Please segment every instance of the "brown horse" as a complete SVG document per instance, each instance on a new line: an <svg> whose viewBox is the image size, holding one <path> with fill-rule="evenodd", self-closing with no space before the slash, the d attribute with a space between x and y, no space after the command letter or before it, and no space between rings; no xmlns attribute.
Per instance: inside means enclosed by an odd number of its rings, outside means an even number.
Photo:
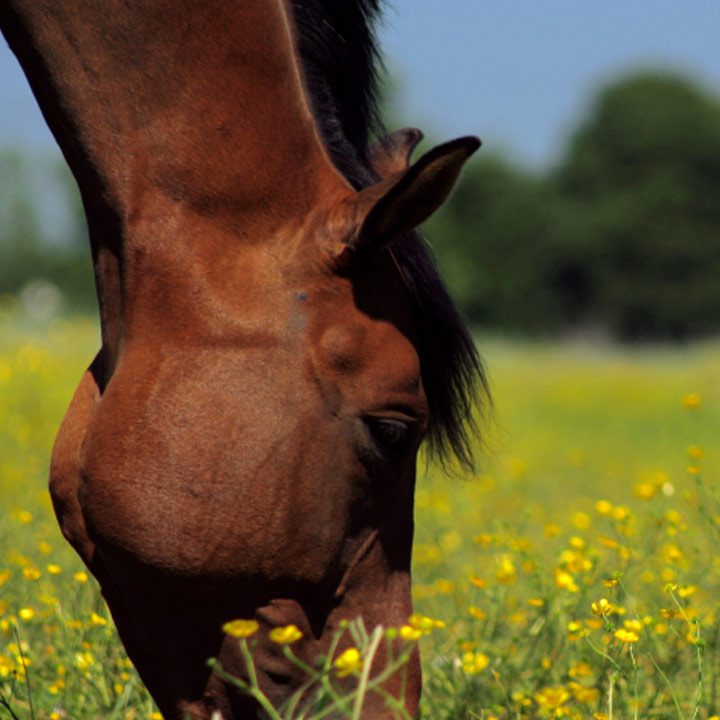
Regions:
<svg viewBox="0 0 720 720"><path fill-rule="evenodd" d="M1 0L0 22L79 185L88 221L100 309L102 348L81 381L56 440L49 486L62 530L99 582L129 655L166 719L255 718L259 709L206 668L210 656L241 677L245 671L236 641L223 635L220 625L233 618L256 618L264 629L293 622L305 634L295 650L308 663L325 650L340 621L361 616L367 626L404 624L411 612L410 571L416 455L421 442L468 460L466 424L481 372L477 355L414 228L441 205L478 140L466 137L437 147L411 166L407 162L420 134L403 130L365 150L375 123L375 47L371 29L379 0ZM261 686L278 703L301 683L296 670L262 632L255 653ZM419 662L413 658L403 700L408 713L415 713L420 691ZM365 717L389 715L380 702L369 703ZM386 689L399 697L401 683L391 678Z"/></svg>

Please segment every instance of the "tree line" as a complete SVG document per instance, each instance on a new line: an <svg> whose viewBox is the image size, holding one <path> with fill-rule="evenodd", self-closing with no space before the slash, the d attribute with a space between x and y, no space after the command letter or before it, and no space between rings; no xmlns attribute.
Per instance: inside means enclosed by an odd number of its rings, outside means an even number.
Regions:
<svg viewBox="0 0 720 720"><path fill-rule="evenodd" d="M570 133L556 163L546 170L532 171L515 164L502 154L483 151L473 159L456 191L424 228L451 290L468 322L479 330L541 335L590 330L610 334L621 339L683 339L720 331L720 99L694 81L668 73L648 72L622 77L601 89L577 127ZM33 187L27 163L15 151L0 152L0 292L18 296L36 279L59 287L67 311L90 311L95 305L89 250L77 192L66 168L45 172L45 188ZM42 220L49 197L66 208L64 226L54 237Z"/></svg>

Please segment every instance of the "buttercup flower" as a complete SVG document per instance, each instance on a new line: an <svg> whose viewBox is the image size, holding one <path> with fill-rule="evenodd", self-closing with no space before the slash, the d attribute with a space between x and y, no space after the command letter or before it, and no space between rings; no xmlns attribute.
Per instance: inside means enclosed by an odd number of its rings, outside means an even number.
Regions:
<svg viewBox="0 0 720 720"><path fill-rule="evenodd" d="M302 636L302 632L295 625L291 624L283 627L277 627L272 629L269 634L270 640L278 644L291 644L299 640Z"/></svg>
<svg viewBox="0 0 720 720"><path fill-rule="evenodd" d="M629 644L639 641L639 635L634 631L621 628L614 633L615 637L622 642Z"/></svg>
<svg viewBox="0 0 720 720"><path fill-rule="evenodd" d="M337 676L341 678L360 671L364 665L360 651L356 648L352 647L344 651L334 662Z"/></svg>
<svg viewBox="0 0 720 720"><path fill-rule="evenodd" d="M222 628L223 632L232 637L239 638L243 638L248 637L256 632L259 628L259 624L255 620L237 619L223 624Z"/></svg>
<svg viewBox="0 0 720 720"><path fill-rule="evenodd" d="M462 661L461 665L464 672L469 675L477 674L483 670L489 663L489 658L480 652L465 652L462 657Z"/></svg>

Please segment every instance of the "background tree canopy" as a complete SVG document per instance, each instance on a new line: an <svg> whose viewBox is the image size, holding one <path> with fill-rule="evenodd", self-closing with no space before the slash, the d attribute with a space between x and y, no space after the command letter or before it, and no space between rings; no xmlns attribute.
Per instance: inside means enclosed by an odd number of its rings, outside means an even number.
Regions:
<svg viewBox="0 0 720 720"><path fill-rule="evenodd" d="M477 329L540 335L597 329L623 339L680 339L720 331L720 101L688 79L665 73L643 73L620 79L601 90L578 127L571 133L555 167L537 173L518 167L503 156L482 151L474 159L455 194L427 225L427 233L449 284L466 317ZM0 152L0 245L0 292L21 296L32 305L33 292L48 300L48 288L58 287L66 309L85 312L95 306L91 264L79 200L68 170L41 168L44 186L36 188L27 161L11 151ZM47 228L47 205L52 200L71 208L60 228Z"/></svg>
<svg viewBox="0 0 720 720"><path fill-rule="evenodd" d="M475 325L499 330L532 333L554 333L574 328L599 327L625 339L660 338L679 339L720 330L720 102L688 80L668 74L643 73L622 79L600 91L582 124L572 133L556 167L535 176L499 157L478 157L453 197L428 226L429 236L464 311Z"/></svg>

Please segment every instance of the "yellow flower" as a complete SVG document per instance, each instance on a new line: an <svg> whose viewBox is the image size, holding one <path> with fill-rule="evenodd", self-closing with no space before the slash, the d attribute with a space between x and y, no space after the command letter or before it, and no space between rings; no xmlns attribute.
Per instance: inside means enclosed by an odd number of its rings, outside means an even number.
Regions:
<svg viewBox="0 0 720 720"><path fill-rule="evenodd" d="M499 566L496 572L496 577L499 582L510 585L515 583L516 577L516 569L513 562L509 556L503 556L499 562Z"/></svg>
<svg viewBox="0 0 720 720"><path fill-rule="evenodd" d="M570 692L563 686L558 687L545 687L533 696L535 701L543 710L550 711L555 710L572 698Z"/></svg>
<svg viewBox="0 0 720 720"><path fill-rule="evenodd" d="M587 529L590 525L592 521L589 515L583 512L574 512L571 518L573 525L579 529Z"/></svg>
<svg viewBox="0 0 720 720"><path fill-rule="evenodd" d="M18 613L21 619L27 621L32 620L35 615L35 611L31 608L21 608Z"/></svg>
<svg viewBox="0 0 720 720"><path fill-rule="evenodd" d="M38 580L41 576L41 572L35 568L31 567L23 569L23 574L26 579L31 580Z"/></svg>
<svg viewBox="0 0 720 720"><path fill-rule="evenodd" d="M701 400L700 396L696 393L691 393L683 396L682 401L681 401L684 408L691 410L698 409L701 405Z"/></svg>
<svg viewBox="0 0 720 720"><path fill-rule="evenodd" d="M435 628L442 628L446 626L445 621L437 620L416 613L411 615L407 623L424 634L430 634Z"/></svg>
<svg viewBox="0 0 720 720"><path fill-rule="evenodd" d="M299 640L302 636L302 632L295 625L291 624L286 626L273 628L270 632L269 635L270 640L278 644L291 644Z"/></svg>
<svg viewBox="0 0 720 720"><path fill-rule="evenodd" d="M544 600L539 598L529 598L527 602L532 606L535 607L543 607L544 605Z"/></svg>
<svg viewBox="0 0 720 720"><path fill-rule="evenodd" d="M483 588L487 586L487 581L474 574L470 574L469 577L470 582L475 586L479 588Z"/></svg>
<svg viewBox="0 0 720 720"><path fill-rule="evenodd" d="M487 618L487 613L481 609L475 606L470 606L468 609L469 614L474 617L478 619L483 619Z"/></svg>
<svg viewBox="0 0 720 720"><path fill-rule="evenodd" d="M259 628L258 622L254 620L236 619L223 624L222 628L223 632L232 637L239 638L248 637L256 632Z"/></svg>
<svg viewBox="0 0 720 720"><path fill-rule="evenodd" d="M363 666L362 656L357 648L352 647L346 650L333 662L336 669L336 673L338 677L345 677L361 670Z"/></svg>
<svg viewBox="0 0 720 720"><path fill-rule="evenodd" d="M580 551L584 550L586 546L586 541L582 538L577 536L573 536L569 539L569 543L572 549Z"/></svg>
<svg viewBox="0 0 720 720"><path fill-rule="evenodd" d="M577 701L586 704L596 703L600 696L600 691L596 688L586 688L578 683L572 682L570 685L573 695Z"/></svg>
<svg viewBox="0 0 720 720"><path fill-rule="evenodd" d="M634 495L639 499L643 499L648 500L653 498L657 494L658 486L650 482L645 482L634 485Z"/></svg>
<svg viewBox="0 0 720 720"><path fill-rule="evenodd" d="M559 536L562 532L562 528L556 524L550 523L545 526L544 530L544 534L546 538L553 538Z"/></svg>
<svg viewBox="0 0 720 720"><path fill-rule="evenodd" d="M404 640L409 641L413 641L417 640L422 636L422 632L416 628L409 625L406 625L401 627L399 631L400 637Z"/></svg>
<svg viewBox="0 0 720 720"><path fill-rule="evenodd" d="M689 585L678 588L678 596L682 598L689 597L694 594L698 590L697 586L693 585Z"/></svg>
<svg viewBox="0 0 720 720"><path fill-rule="evenodd" d="M603 616L608 614L612 611L612 606L610 602L605 598L601 598L600 600L591 604L591 614L598 616Z"/></svg>
<svg viewBox="0 0 720 720"><path fill-rule="evenodd" d="M489 663L489 658L481 652L467 652L463 654L461 663L462 669L465 674L472 675L480 673Z"/></svg>
<svg viewBox="0 0 720 720"><path fill-rule="evenodd" d="M630 644L639 641L639 636L633 631L622 628L617 630L614 634L617 639L625 643Z"/></svg>
<svg viewBox="0 0 720 720"><path fill-rule="evenodd" d="M48 573L52 575L56 575L60 573L63 569L61 567L55 564L48 564L46 570L47 568Z"/></svg>
<svg viewBox="0 0 720 720"><path fill-rule="evenodd" d="M592 668L588 662L583 661L581 662L576 662L571 665L569 672L570 677L592 677L594 674Z"/></svg>
<svg viewBox="0 0 720 720"><path fill-rule="evenodd" d="M556 585L561 588L567 589L571 592L578 592L579 588L575 583L573 577L567 572L559 568L556 568Z"/></svg>
<svg viewBox="0 0 720 720"><path fill-rule="evenodd" d="M15 516L18 522L22 524L30 524L33 520L33 516L30 512L26 511L19 511Z"/></svg>
<svg viewBox="0 0 720 720"><path fill-rule="evenodd" d="M91 612L90 617L89 626L103 626L107 625L107 620L104 618L98 615L94 612Z"/></svg>
<svg viewBox="0 0 720 720"><path fill-rule="evenodd" d="M704 459L705 455L704 451L699 447L695 445L688 446L688 453L690 457L696 460L700 460Z"/></svg>
<svg viewBox="0 0 720 720"><path fill-rule="evenodd" d="M37 545L39 551L44 554L48 554L52 551L52 547L48 542L44 541L40 541Z"/></svg>
<svg viewBox="0 0 720 720"><path fill-rule="evenodd" d="M636 619L627 620L623 623L626 628L637 633L641 631L643 627L643 622Z"/></svg>
<svg viewBox="0 0 720 720"><path fill-rule="evenodd" d="M82 571L81 571L74 574L74 578L77 582L84 583L88 581L88 576L86 572Z"/></svg>
<svg viewBox="0 0 720 720"><path fill-rule="evenodd" d="M603 515L607 515L612 512L613 506L609 501L605 500L600 500L595 503L595 508L598 513Z"/></svg>

